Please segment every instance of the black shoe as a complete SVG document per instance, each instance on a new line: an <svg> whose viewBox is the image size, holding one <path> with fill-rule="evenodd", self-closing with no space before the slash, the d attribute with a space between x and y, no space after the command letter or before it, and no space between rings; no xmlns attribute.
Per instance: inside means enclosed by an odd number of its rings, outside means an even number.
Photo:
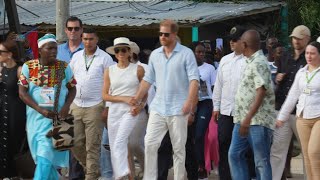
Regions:
<svg viewBox="0 0 320 180"><path fill-rule="evenodd" d="M286 175L287 178L292 178L293 177L291 172L289 171Z"/></svg>
<svg viewBox="0 0 320 180"><path fill-rule="evenodd" d="M198 173L198 179L208 179L208 175L206 170L202 168L199 168Z"/></svg>

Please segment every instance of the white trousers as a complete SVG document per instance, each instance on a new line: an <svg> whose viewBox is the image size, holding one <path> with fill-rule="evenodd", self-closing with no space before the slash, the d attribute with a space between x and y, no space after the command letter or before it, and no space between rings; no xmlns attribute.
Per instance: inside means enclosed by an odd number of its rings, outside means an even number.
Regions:
<svg viewBox="0 0 320 180"><path fill-rule="evenodd" d="M290 143L292 138L292 134L294 133L300 144L299 138L297 133L296 122L296 116L291 114L289 118L284 124L283 126L274 130L273 139L273 143L271 149L271 153L270 158L272 170L272 180L281 180L281 179L284 169L287 157L287 155Z"/></svg>
<svg viewBox="0 0 320 180"><path fill-rule="evenodd" d="M131 133L137 122L139 116L132 116L129 111L120 115L116 113L112 114L111 108L110 110L109 108L108 125L108 131L109 141L111 153L111 158L114 176L116 180L124 176L129 175L130 171L128 163L128 142L129 136Z"/></svg>
<svg viewBox="0 0 320 180"><path fill-rule="evenodd" d="M170 135L172 145L174 154L173 153L174 169L174 180L184 180L185 170L185 159L186 153L185 148L187 137L187 116L183 115L171 116L160 116L157 112L151 111L149 117L147 128L147 132L145 138L145 161L144 180L157 180L158 170L157 164L158 160L158 150L163 139L168 130Z"/></svg>

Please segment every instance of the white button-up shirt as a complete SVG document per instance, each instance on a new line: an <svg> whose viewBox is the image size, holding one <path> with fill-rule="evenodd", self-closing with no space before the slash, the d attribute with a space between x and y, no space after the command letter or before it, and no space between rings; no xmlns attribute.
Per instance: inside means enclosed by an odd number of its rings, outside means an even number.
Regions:
<svg viewBox="0 0 320 180"><path fill-rule="evenodd" d="M308 71L308 64L304 68L300 69L297 73L293 84L283 105L282 106L277 119L283 121L288 120L289 116L293 110L295 106L297 107L296 114L298 117L302 115L303 119L311 119L320 117L320 68L317 69L311 72ZM309 83L306 82L310 79ZM298 104L296 104L298 100Z"/></svg>
<svg viewBox="0 0 320 180"><path fill-rule="evenodd" d="M91 107L98 104L103 101L102 96L102 92L104 77L104 70L115 63L109 54L108 54L97 47L97 49L93 56L87 59L87 63L86 64L84 50L79 51L73 55L72 60L71 58L70 66L73 71L77 83L76 87L77 91L76 96L73 102L80 107Z"/></svg>
<svg viewBox="0 0 320 180"><path fill-rule="evenodd" d="M242 76L244 70L246 65L245 58L242 54L237 56L234 52L223 57L220 62L217 75L212 98L213 100L214 111L220 111L220 115L221 114L229 116L234 116L235 99L235 95Z"/></svg>

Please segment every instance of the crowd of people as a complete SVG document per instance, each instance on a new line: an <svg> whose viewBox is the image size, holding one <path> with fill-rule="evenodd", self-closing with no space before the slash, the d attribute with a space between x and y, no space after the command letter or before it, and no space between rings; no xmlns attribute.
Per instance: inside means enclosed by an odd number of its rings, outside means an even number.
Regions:
<svg viewBox="0 0 320 180"><path fill-rule="evenodd" d="M94 29L84 28L81 20L76 17L69 17L65 25L65 32L68 38L68 42L58 45L54 34L46 34L38 40L39 58L20 63L18 56L18 47L12 36L0 43L0 63L4 64L0 69L0 179L17 179L21 177L14 160L16 155L22 150L21 145L27 143L36 167L34 171L33 180L58 180L68 168L68 179L105 180L122 180L127 179L162 180L167 179L169 169L173 166L174 180L182 180L186 178L190 180L207 179L212 169L217 170L220 180L283 180L290 176L290 161L292 153L292 137L295 136L301 146L304 163L305 178L312 180L320 180L320 146L317 140L320 134L320 73L320 38L311 42L311 34L309 28L303 25L295 27L290 36L292 49L287 49L274 37L269 37L266 41L266 54L261 49L261 38L258 31L238 26L231 28L229 38L231 53L222 57L217 68L215 63L206 58L206 46L201 42L194 42L188 47L182 45L178 37L179 27L175 21L167 19L160 22L159 29L159 38L160 46L152 51L140 49L138 44L125 37L114 38L113 45L103 49L98 47L99 37ZM48 133L53 127L53 120L58 117L63 119L71 115L74 117L71 148L61 151L54 146ZM208 143L209 130L217 132L216 143ZM213 151L217 156L212 163L207 151ZM217 128L211 128L210 123L217 123Z"/></svg>

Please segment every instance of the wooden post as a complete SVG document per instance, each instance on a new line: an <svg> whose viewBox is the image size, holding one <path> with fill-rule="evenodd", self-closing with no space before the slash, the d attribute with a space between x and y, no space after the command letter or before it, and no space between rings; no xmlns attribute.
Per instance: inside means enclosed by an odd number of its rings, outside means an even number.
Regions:
<svg viewBox="0 0 320 180"><path fill-rule="evenodd" d="M59 44L67 40L67 37L64 31L65 27L65 23L67 19L69 16L69 0L57 0L56 3L56 38Z"/></svg>

